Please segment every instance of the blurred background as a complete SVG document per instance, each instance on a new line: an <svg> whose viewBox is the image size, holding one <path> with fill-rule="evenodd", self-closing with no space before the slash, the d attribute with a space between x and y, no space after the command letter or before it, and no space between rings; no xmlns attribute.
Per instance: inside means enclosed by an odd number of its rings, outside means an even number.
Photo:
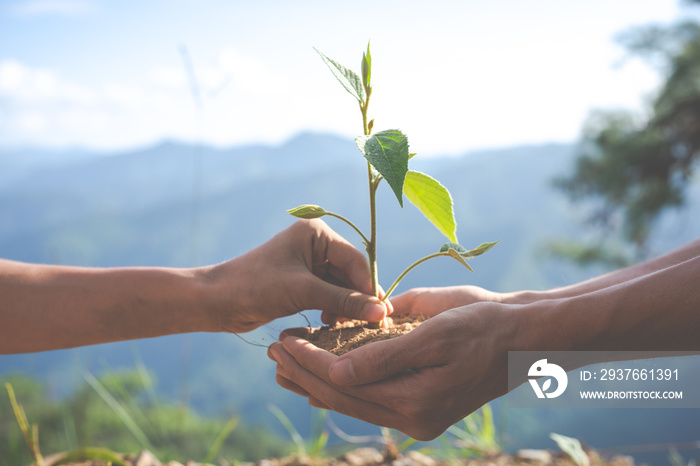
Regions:
<svg viewBox="0 0 700 466"><path fill-rule="evenodd" d="M410 274L400 287L474 284L498 291L559 287L669 250L695 238L700 230L700 186L694 173L700 140L700 2L671 0L498 1L368 2L194 1L110 2L101 0L8 0L0 3L0 257L22 261L91 266L148 265L186 267L221 262L257 246L294 221L284 210L314 202L367 226L366 166L352 139L361 132L361 117L353 100L336 82L312 47L358 72L367 41L371 41L374 89L370 111L376 130L399 128L410 137L413 167L439 179L454 196L460 241L467 246L501 239L494 251L473 261L474 275L451 261L432 261ZM40 425L42 448L51 453L89 445L129 452L148 447L164 457L202 459L220 434L232 428L219 454L232 459L262 459L294 448L279 412L311 443L330 429L329 445L346 443L329 424L355 436L380 436L378 427L309 408L304 400L278 387L265 349L284 328L318 322L318 312L310 311L241 336L194 334L0 358L0 379L11 382L30 419ZM620 452L662 465L675 447L685 458L698 458L700 419L694 410L508 410L502 399L492 402L498 441L503 449L554 448L549 432L575 437L600 450ZM412 261L437 249L444 239L411 205L401 212L388 188L379 193L379 280L386 285ZM5 395L0 396L0 456L20 464L31 461ZM359 246L355 233L337 222L330 225Z"/></svg>

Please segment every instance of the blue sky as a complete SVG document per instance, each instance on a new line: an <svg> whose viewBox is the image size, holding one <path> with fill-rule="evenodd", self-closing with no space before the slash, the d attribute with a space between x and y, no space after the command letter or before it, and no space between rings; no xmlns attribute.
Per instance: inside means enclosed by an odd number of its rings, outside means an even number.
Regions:
<svg viewBox="0 0 700 466"><path fill-rule="evenodd" d="M400 128L409 136L412 150L425 155L456 154L470 149L577 139L584 118L592 108L641 107L659 82L658 76L636 59L619 64L625 53L614 41L615 35L631 26L650 22L669 23L685 12L677 0L562 0L364 1L355 2L242 0L124 2L103 0L5 0L0 3L0 146L79 147L111 151L151 144L164 139L204 142L224 146L253 142L278 143L301 131L328 131L352 137L362 130L358 109L352 98L338 85L313 50L314 46L350 68L358 68L363 49L370 38L374 62L372 115L376 120L375 129ZM188 51L201 90L202 106L194 104L181 52L183 45Z"/></svg>

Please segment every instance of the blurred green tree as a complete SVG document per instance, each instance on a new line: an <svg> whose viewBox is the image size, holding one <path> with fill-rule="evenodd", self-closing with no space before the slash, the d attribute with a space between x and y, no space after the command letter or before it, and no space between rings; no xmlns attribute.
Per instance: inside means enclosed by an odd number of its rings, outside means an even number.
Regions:
<svg viewBox="0 0 700 466"><path fill-rule="evenodd" d="M566 193L572 201L585 204L591 210L587 222L596 233L589 244L556 242L551 246L556 254L567 257L581 264L598 262L618 267L644 258L648 253L648 238L660 214L666 209L683 207L691 176L700 156L700 23L694 20L685 20L669 26L651 25L636 27L621 34L619 40L633 56L640 57L660 72L664 82L644 114L627 111L598 111L591 114L584 125L579 155L572 175L555 179L555 185ZM685 0L685 4L700 4L700 0Z"/></svg>

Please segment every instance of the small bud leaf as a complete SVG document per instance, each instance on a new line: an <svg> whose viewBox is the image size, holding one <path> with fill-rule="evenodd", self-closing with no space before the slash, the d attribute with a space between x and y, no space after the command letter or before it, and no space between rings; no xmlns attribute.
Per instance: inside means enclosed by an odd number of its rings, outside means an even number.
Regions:
<svg viewBox="0 0 700 466"><path fill-rule="evenodd" d="M485 253L495 246L499 241L491 242L481 244L476 248L461 254L462 257L469 258L479 256Z"/></svg>
<svg viewBox="0 0 700 466"><path fill-rule="evenodd" d="M444 253L449 256L453 258L459 262L473 272L473 270L467 263L463 257L462 258L461 252L466 252L466 249L460 245L452 242L447 242L440 248L440 252Z"/></svg>
<svg viewBox="0 0 700 466"><path fill-rule="evenodd" d="M286 211L290 214L295 217L305 219L311 219L320 218L328 213L321 207L316 205L310 205L306 204Z"/></svg>

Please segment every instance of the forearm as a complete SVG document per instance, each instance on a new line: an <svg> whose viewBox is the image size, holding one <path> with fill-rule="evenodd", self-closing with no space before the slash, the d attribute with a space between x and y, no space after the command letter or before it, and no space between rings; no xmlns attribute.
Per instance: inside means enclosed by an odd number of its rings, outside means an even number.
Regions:
<svg viewBox="0 0 700 466"><path fill-rule="evenodd" d="M0 315L3 323L0 353L32 352L131 339L151 337L185 332L214 330L206 288L205 269L125 268L100 269L26 264L0 260Z"/></svg>
<svg viewBox="0 0 700 466"><path fill-rule="evenodd" d="M604 350L619 351L700 351L700 260L699 256L636 278L579 296L535 303L523 307L522 319L531 332L534 349L590 351Z"/></svg>
<svg viewBox="0 0 700 466"><path fill-rule="evenodd" d="M648 261L622 269L569 286L543 291L523 291L500 294L500 302L515 304L527 304L540 300L559 299L573 297L600 290L632 280L681 263L693 258L700 256L700 238L671 252Z"/></svg>

